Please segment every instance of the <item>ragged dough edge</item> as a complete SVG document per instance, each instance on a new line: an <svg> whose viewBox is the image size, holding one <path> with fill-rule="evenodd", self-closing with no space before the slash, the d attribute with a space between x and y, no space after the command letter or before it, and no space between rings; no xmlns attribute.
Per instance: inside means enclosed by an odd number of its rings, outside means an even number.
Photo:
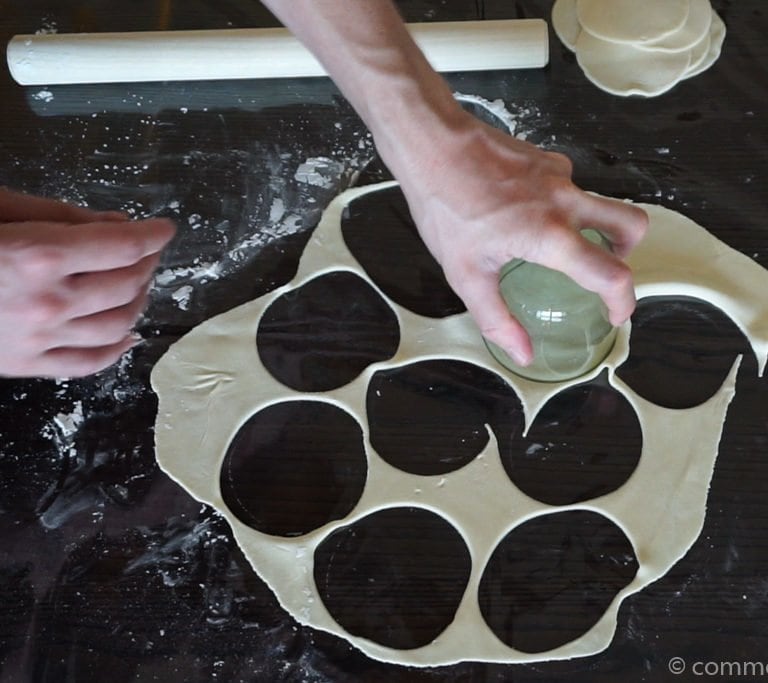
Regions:
<svg viewBox="0 0 768 683"><path fill-rule="evenodd" d="M494 363L467 313L440 320L422 318L398 306L380 292L399 318L402 341L393 359L369 366L357 379L335 391L305 395L281 385L263 368L255 348L256 327L264 310L281 295L322 274L342 269L355 273L376 288L344 244L340 228L343 207L363 195L395 185L388 183L346 191L331 203L312 236L292 282L260 298L203 323L171 347L152 372L152 384L160 399L155 433L159 466L197 499L214 507L230 522L235 537L255 571L269 584L283 607L299 622L340 636L371 657L388 662L418 666L448 665L462 661L528 662L585 656L603 651L613 639L620 602L666 573L697 539L704 522L706 499L728 406L734 394L739 358L716 395L702 405L686 410L668 410L644 401L614 375L628 353L629 325L623 327L613 352L589 377L607 368L611 384L629 400L639 415L644 444L638 467L625 485L606 496L573 506L548 506L520 493L503 470L493 434L483 453L459 471L444 476L424 477L403 473L384 462L371 446L365 411L365 394L374 372L437 357L473 362L506 378L522 399L528 426L551 396L588 378L557 384L539 384L518 378ZM326 611L313 580L313 552L327 535L379 510L403 505L430 509L450 522L465 540L472 559L472 574L453 623L433 642L416 650L395 650L349 634ZM488 629L480 612L476 593L485 564L499 541L525 521L546 513L589 509L609 517L631 541L641 567L634 580L617 595L595 626L576 640L548 652L529 654L509 648ZM273 538L243 525L224 504L218 479L228 445L248 418L272 404L301 399L324 401L346 411L361 424L368 461L368 476L362 497L350 515L298 538ZM768 352L767 312L764 305L749 293L765 291L768 274L754 262L726 246L690 220L664 208L646 205L651 225L647 239L631 256L640 295L714 295L718 304L748 336L763 369ZM667 259L683 259L664 268Z"/></svg>

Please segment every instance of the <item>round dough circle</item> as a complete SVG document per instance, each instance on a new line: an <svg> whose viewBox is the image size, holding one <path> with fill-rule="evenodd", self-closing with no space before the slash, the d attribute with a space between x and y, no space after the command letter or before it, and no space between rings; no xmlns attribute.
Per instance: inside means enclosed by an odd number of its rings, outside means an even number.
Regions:
<svg viewBox="0 0 768 683"><path fill-rule="evenodd" d="M667 91L683 78L690 64L691 51L675 52L650 52L631 45L602 40L583 30L577 40L576 49L577 61L590 81L602 89L612 94L625 96L630 95L655 96Z"/></svg>
<svg viewBox="0 0 768 683"><path fill-rule="evenodd" d="M661 39L641 46L656 51L669 51L674 52L692 49L708 36L712 22L713 11L709 0L690 0L690 11L686 21L681 29Z"/></svg>
<svg viewBox="0 0 768 683"><path fill-rule="evenodd" d="M693 54L689 68L683 78L691 78L702 73L711 67L717 60L721 53L726 33L726 27L724 23L717 13L712 11L712 22L709 35L705 38L706 52L699 58L697 63L695 57L697 53L696 49L693 50Z"/></svg>
<svg viewBox="0 0 768 683"><path fill-rule="evenodd" d="M603 40L622 43L643 43L660 40L680 30L686 22L690 9L690 0L577 0L578 19L582 29Z"/></svg>
<svg viewBox="0 0 768 683"><path fill-rule="evenodd" d="M575 51L577 40L581 31L581 27L578 20L577 7L577 0L556 0L553 6L551 18L554 31L563 44L571 51Z"/></svg>
<svg viewBox="0 0 768 683"><path fill-rule="evenodd" d="M689 78L696 73L701 73L697 70L702 66L709 55L712 42L709 32L698 44L691 49L691 53L690 64L686 72L683 77L685 79Z"/></svg>

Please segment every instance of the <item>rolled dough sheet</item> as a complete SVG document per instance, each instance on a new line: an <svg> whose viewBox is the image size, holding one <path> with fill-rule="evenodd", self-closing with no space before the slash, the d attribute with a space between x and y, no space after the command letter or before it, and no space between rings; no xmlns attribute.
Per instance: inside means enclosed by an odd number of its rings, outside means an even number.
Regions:
<svg viewBox="0 0 768 683"><path fill-rule="evenodd" d="M690 0L577 0L577 7L579 22L583 29L595 36L611 42L636 43L658 41L682 29L688 17L690 6Z"/></svg>
<svg viewBox="0 0 768 683"><path fill-rule="evenodd" d="M497 364L486 349L478 329L466 313L442 319L425 318L400 307L378 290L397 316L402 340L393 359L371 365L351 382L331 391L313 393L310 399L334 405L356 419L363 432L368 466L367 481L360 499L349 515L299 537L277 537L258 532L241 522L225 504L220 487L220 473L229 444L247 419L272 405L303 398L276 380L262 364L254 343L262 313L280 297L327 273L347 270L375 286L344 243L340 222L346 205L365 194L394 186L394 182L347 191L331 203L305 249L294 281L270 293L201 324L169 349L153 370L151 383L160 398L155 431L158 465L194 497L218 510L229 522L237 541L256 572L270 585L283 607L301 623L338 635L375 659L415 666L440 666L462 661L523 662L570 658L594 654L608 647L614 635L620 602L665 574L684 555L700 534L704 521L707 496L729 403L735 392L739 357L718 392L702 405L686 410L668 410L644 400L614 374L629 353L629 324L620 329L616 345L604 362L587 376L563 383L541 384L518 378ZM642 427L643 445L638 467L622 488L599 498L568 506L549 506L526 495L514 486L504 470L493 433L484 451L466 466L445 476L430 477L405 473L386 463L371 447L366 408L367 385L375 372L435 358L467 361L502 376L515 390L522 402L528 427L548 400L570 386L589 380L607 368L609 381L634 407ZM439 514L459 532L470 552L472 567L469 582L452 623L429 645L409 650L396 650L347 633L329 614L313 580L314 552L328 535L379 510L400 506L417 507ZM508 533L530 519L557 511L589 510L607 517L629 537L640 565L634 580L617 594L600 620L586 634L552 651L531 654L512 649L496 637L484 621L477 596L482 573L496 546ZM682 215L658 206L643 205L650 217L649 235L630 257L639 298L660 295L699 297L724 310L749 339L763 373L768 355L768 299L761 294L768 289L768 272Z"/></svg>

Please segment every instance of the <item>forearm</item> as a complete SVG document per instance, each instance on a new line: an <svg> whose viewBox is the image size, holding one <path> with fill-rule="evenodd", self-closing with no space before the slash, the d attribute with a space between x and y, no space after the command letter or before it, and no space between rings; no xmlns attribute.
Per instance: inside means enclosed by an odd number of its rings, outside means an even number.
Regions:
<svg viewBox="0 0 768 683"><path fill-rule="evenodd" d="M635 301L630 269L620 260L642 236L648 221L642 210L582 192L571 183L571 164L565 157L543 151L479 121L460 108L443 78L435 72L414 43L391 0L262 0L317 57L372 132L379 154L400 183L422 238L443 269L449 283L465 303L484 336L506 350L521 366L530 361L532 349L525 330L510 314L499 292L499 270L503 264L518 257L562 271L586 289L597 292L605 301L614 325L625 321L634 309ZM581 237L581 229L597 228L611 240L615 253L604 251Z"/></svg>
<svg viewBox="0 0 768 683"><path fill-rule="evenodd" d="M433 70L409 34L397 10L390 0L264 0L264 4L314 53L372 132L379 152L398 177L408 176L408 169L404 159L418 152L425 162L436 147L435 138L452 138L451 133L466 119L463 111L457 104L443 78Z"/></svg>

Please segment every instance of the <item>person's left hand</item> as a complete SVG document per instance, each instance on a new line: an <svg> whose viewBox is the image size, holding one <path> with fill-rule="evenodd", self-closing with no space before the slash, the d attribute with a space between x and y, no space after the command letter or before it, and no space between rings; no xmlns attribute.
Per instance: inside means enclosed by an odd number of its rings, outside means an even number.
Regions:
<svg viewBox="0 0 768 683"><path fill-rule="evenodd" d="M148 288L162 249L176 232L171 222L164 219L131 221L123 214L112 212L100 213L52 200L34 197L0 188L0 375L70 377L91 374L111 364L138 341L131 329L145 306Z"/></svg>

